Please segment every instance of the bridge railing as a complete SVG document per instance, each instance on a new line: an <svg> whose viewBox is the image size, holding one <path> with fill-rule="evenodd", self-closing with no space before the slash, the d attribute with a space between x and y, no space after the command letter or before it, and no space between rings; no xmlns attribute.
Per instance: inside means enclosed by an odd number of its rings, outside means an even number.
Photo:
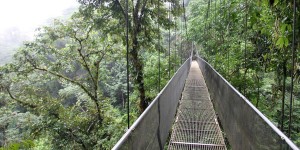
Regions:
<svg viewBox="0 0 300 150"><path fill-rule="evenodd" d="M189 57L184 63L177 71L170 81L167 84L164 88L141 115L128 130L118 142L114 147L113 150L125 149L128 150L145 150L150 149L152 150L163 149L166 141L169 135L169 132L173 123L175 116L178 103L181 96L182 91L191 65L192 57Z"/></svg>
<svg viewBox="0 0 300 150"><path fill-rule="evenodd" d="M220 119L225 132L230 144L234 150L250 149L255 150L265 150L290 149L299 150L295 144L286 136L268 119L255 107L253 106L251 102L240 93L227 81L209 64L201 58L197 56L197 60L206 82L208 88L217 113Z"/></svg>

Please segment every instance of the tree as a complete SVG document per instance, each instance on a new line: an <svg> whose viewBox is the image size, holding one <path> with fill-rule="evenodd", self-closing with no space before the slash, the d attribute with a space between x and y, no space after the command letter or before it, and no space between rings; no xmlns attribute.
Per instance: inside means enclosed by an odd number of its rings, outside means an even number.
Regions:
<svg viewBox="0 0 300 150"><path fill-rule="evenodd" d="M4 99L12 104L16 103L26 111L32 112L38 119L30 127L30 135L34 138L49 135L54 149L60 149L64 148L71 149L110 149L112 145L118 138L122 131L122 126L118 110L113 108L108 98L103 95L103 88L100 83L105 81L108 68L103 60L109 61L111 53L122 53L120 50L124 49L120 43L120 37L105 33L105 29L111 24L113 24L117 21L114 19L107 20L105 15L100 15L97 21L105 20L102 23L103 30L96 29L94 20L85 18L82 11L73 15L70 21L64 23L60 21L56 20L52 27L45 27L41 29L35 41L26 43L16 54L14 62L5 66L0 68L1 80L1 92L6 95Z"/></svg>
<svg viewBox="0 0 300 150"><path fill-rule="evenodd" d="M168 10L164 4L166 2L171 3L175 9L173 9L172 14L175 16L179 16L183 10L180 7L180 0L169 0L165 1L155 0L136 0L129 4L129 17L130 27L129 32L130 42L130 51L129 51L133 74L135 83L139 92L139 101L140 112L143 112L146 108L148 104L149 98L146 97L146 94L144 82L144 65L143 60L141 56L142 51L148 49L157 43L154 39L160 38L159 31L155 26L156 23L160 25L163 28L169 28L173 25L168 21L168 15L167 10ZM79 0L79 2L96 10L104 10L111 14L111 17L119 20L119 24L118 29L123 29L124 28L127 15L126 16L127 11L125 7L125 1L113 0ZM114 33L119 34L119 32L109 31ZM123 41L125 41L125 37L124 35ZM157 48L158 50L160 45L158 45Z"/></svg>

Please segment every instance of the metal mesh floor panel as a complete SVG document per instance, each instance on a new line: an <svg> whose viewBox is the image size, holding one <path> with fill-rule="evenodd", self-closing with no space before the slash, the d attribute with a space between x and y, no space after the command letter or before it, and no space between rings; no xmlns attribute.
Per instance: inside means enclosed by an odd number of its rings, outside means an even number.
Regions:
<svg viewBox="0 0 300 150"><path fill-rule="evenodd" d="M176 119L173 128L168 148L170 150L226 150L226 148L220 127L219 126L215 112L203 77L201 70L200 70L197 62L193 61L188 77L186 81L179 107L177 111Z"/></svg>

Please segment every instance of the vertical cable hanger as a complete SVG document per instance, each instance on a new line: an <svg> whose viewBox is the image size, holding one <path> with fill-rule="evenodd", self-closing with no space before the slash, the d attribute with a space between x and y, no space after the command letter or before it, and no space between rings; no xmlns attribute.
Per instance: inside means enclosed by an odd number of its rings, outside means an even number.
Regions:
<svg viewBox="0 0 300 150"><path fill-rule="evenodd" d="M128 4L128 0L126 0L126 54L127 76L127 118L128 130L130 127L130 103L129 105L130 99L129 100L130 95L128 94L130 94L129 89L129 36L128 38L129 30L129 20L128 15L129 11L128 13L129 8Z"/></svg>
<svg viewBox="0 0 300 150"><path fill-rule="evenodd" d="M216 28L217 24L217 5L216 7L217 3L217 0L215 0L214 5L215 9L214 7L214 39L216 44L217 40L217 26ZM215 56L215 60L216 61L216 58ZM215 64L217 63L215 62Z"/></svg>
<svg viewBox="0 0 300 150"><path fill-rule="evenodd" d="M208 0L207 3L207 7L204 22L205 20L205 24L204 31L203 31L205 36L203 37L207 37L208 33L208 30L210 26L210 23L208 23L209 14L210 8L210 0ZM205 41L204 46L206 49L207 45L207 41ZM208 53L208 57L209 55L211 53Z"/></svg>
<svg viewBox="0 0 300 150"><path fill-rule="evenodd" d="M182 17L180 20L180 64L184 63L182 61L182 55L183 51L182 53L183 49L183 47L182 40L183 42L182 37L182 27L183 23L182 22Z"/></svg>
<svg viewBox="0 0 300 150"><path fill-rule="evenodd" d="M229 46L226 45L227 51L227 75L229 76L227 76L229 80L230 75L229 77L230 72L229 74L230 70L230 60L229 62L230 56L230 50ZM226 14L225 17L226 15L225 19L227 20L229 18L230 10L230 5L228 9L227 8L228 13L226 13ZM224 0L226 2L224 2L227 7L227 2L228 1ZM228 25L227 25L229 29L229 27L230 21L228 21ZM229 35L229 31L228 29L228 33Z"/></svg>
<svg viewBox="0 0 300 150"><path fill-rule="evenodd" d="M184 0L181 2L183 2L182 6L183 4L184 17L184 22L186 33L186 38L188 38L187 32L187 28L186 17L186 12Z"/></svg>
<svg viewBox="0 0 300 150"><path fill-rule="evenodd" d="M175 68L174 72L176 72L177 68L177 57L176 59L177 55L177 18L176 15L174 19L175 21L175 41L174 39L175 43L174 42L175 50L175 58L174 56L175 63L175 65L174 68L175 66L174 70Z"/></svg>
<svg viewBox="0 0 300 150"><path fill-rule="evenodd" d="M158 36L158 60L159 58L158 62L159 60L158 65L159 70L158 77L158 92L160 92L161 77L161 73L160 58L160 50L161 52L160 47L160 27L159 23L160 11L160 0L157 1L158 15L157 20Z"/></svg>
<svg viewBox="0 0 300 150"><path fill-rule="evenodd" d="M170 59L171 51L170 52L171 46L171 1L169 4L169 17L168 15L169 19L169 44L168 42L169 46L168 49L169 47L169 53L168 51L169 55L169 70L168 68L169 72L168 76L169 74L169 80L171 77L171 63Z"/></svg>
<svg viewBox="0 0 300 150"><path fill-rule="evenodd" d="M185 31L186 37L186 41L188 41L189 40L187 32L188 27L187 26L186 16L186 12L184 0L183 0L183 4L184 16L184 21L185 29L186 33Z"/></svg>
<svg viewBox="0 0 300 150"><path fill-rule="evenodd" d="M214 24L213 29L214 27L213 34L214 42L216 45L217 41L217 32L216 29L217 31L216 26L217 22L216 24L217 20L216 22L217 18L216 20L217 13L217 9L216 6L217 0L215 0L214 3L214 11L213 9L214 13L213 11L214 15ZM218 66L217 61L217 57L215 56L219 53L215 53L214 60L214 64L217 69L217 64ZM214 51L216 51L215 49Z"/></svg>
<svg viewBox="0 0 300 150"><path fill-rule="evenodd" d="M248 6L248 2L249 1L245 0L245 34L244 43L245 41L244 46L244 70L245 68L244 77L244 82L246 79L246 75L247 71L246 73L247 61L247 25L248 13L248 9L246 8L248 8L247 4ZM244 88L243 94L245 95L246 93L246 85L245 83Z"/></svg>
<svg viewBox="0 0 300 150"><path fill-rule="evenodd" d="M291 87L290 100L290 104L289 119L288 136L289 137L291 137L292 118L293 110L293 96L294 84L293 79L294 81L294 75L295 59L295 55L296 47L295 49L296 35L295 29L296 23L296 0L293 0L293 32L292 49L292 62L291 79Z"/></svg>

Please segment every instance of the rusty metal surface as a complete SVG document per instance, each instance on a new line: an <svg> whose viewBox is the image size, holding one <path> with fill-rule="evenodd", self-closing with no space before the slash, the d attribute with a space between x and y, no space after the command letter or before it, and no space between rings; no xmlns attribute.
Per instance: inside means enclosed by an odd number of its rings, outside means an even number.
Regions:
<svg viewBox="0 0 300 150"><path fill-rule="evenodd" d="M226 150L226 148L221 130L218 123L217 119L204 79L200 70L197 62L193 60L191 67L188 77L186 81L184 89L177 112L175 123L173 127L172 133L168 148L170 150Z"/></svg>

